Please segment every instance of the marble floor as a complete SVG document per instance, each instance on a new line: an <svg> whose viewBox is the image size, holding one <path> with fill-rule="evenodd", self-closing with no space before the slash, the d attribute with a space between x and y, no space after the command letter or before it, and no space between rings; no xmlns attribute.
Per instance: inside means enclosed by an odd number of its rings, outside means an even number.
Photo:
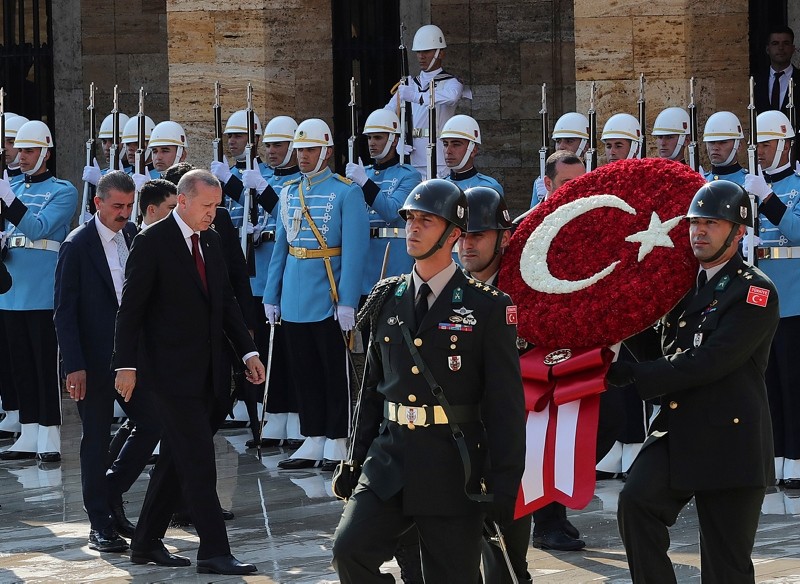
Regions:
<svg viewBox="0 0 800 584"><path fill-rule="evenodd" d="M246 578L199 575L191 568L167 568L133 565L126 554L100 554L86 547L89 525L82 508L78 458L79 430L74 404L64 401L63 462L50 468L31 462L0 462L0 583L23 582L199 582L330 583L339 581L330 564L331 539L343 505L330 495L330 475L317 471L278 471L277 463L289 454L279 448L267 449L262 461L244 447L250 433L247 429L223 430L216 439L218 489L223 506L234 511L237 517L227 524L234 554L241 560L256 563L260 573ZM605 582L620 584L631 582L615 519L617 495L623 483L616 480L599 481L595 498L586 509L569 513L588 546L581 552L545 552L531 547L527 556L535 582L542 584ZM766 496L753 559L758 583L800 583L800 497L776 488ZM673 529L671 553L679 582L700 582L697 522L693 506L688 506ZM164 543L194 560L198 541L192 528L170 530ZM126 496L129 517L135 521L149 480L145 472ZM400 574L395 564L385 564L385 572Z"/></svg>

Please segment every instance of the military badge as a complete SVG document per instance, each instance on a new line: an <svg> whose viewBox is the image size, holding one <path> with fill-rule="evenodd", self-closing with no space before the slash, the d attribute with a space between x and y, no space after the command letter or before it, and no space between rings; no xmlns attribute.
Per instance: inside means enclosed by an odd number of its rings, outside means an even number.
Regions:
<svg viewBox="0 0 800 584"><path fill-rule="evenodd" d="M766 307L770 293L769 289L762 288L755 286L750 286L746 301L747 303L761 307Z"/></svg>
<svg viewBox="0 0 800 584"><path fill-rule="evenodd" d="M516 325L518 321L517 311L517 307L514 305L506 307L506 324L511 325Z"/></svg>
<svg viewBox="0 0 800 584"><path fill-rule="evenodd" d="M701 345L703 338L703 334L702 332L698 332L694 334L694 337L693 344L695 348L699 347Z"/></svg>
<svg viewBox="0 0 800 584"><path fill-rule="evenodd" d="M448 357L448 363L450 370L455 371L460 370L462 362L461 360L461 356L456 355L452 355Z"/></svg>
<svg viewBox="0 0 800 584"><path fill-rule="evenodd" d="M452 297L452 302L455 303L459 303L463 302L463 289L459 287L458 287L454 289Z"/></svg>

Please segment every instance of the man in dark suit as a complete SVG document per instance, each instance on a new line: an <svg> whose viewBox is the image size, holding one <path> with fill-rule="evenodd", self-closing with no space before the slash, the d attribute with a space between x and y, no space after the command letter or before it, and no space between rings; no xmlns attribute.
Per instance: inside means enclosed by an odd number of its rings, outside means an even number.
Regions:
<svg viewBox="0 0 800 584"><path fill-rule="evenodd" d="M222 193L218 180L205 170L194 170L183 176L178 185L178 207L167 217L136 237L126 269L126 282L116 324L113 365L117 372L115 387L127 402L136 391L151 391L163 429L161 451L148 488L138 526L131 544L133 562L177 566L190 564L188 559L168 553L162 541L181 490L200 539L196 566L200 573L245 574L257 570L252 564L243 564L232 556L217 493L213 434L230 407L230 367L224 356L226 338L247 366L247 375L255 384L264 380L264 369L247 329L229 281L218 235L210 228Z"/></svg>
<svg viewBox="0 0 800 584"><path fill-rule="evenodd" d="M753 225L749 196L741 186L721 179L704 185L695 195L688 213L691 246L700 264L697 285L664 317L661 344L663 357L649 361L613 363L608 375L610 385L622 386L634 381L642 399L660 398L661 407L650 428L650 433L633 465L619 498L618 521L634 584L677 582L668 553L669 531L682 508L694 499L699 517L703 583L742 584L755 582L751 557L761 506L768 486L774 485L773 447L769 407L764 377L772 339L779 321L778 296L772 281L756 268L744 263L737 250L747 226Z"/></svg>
<svg viewBox="0 0 800 584"><path fill-rule="evenodd" d="M365 306L377 306L372 323L372 342L368 358L368 380L364 388L353 456L364 467L335 534L332 561L343 583L367 584L385 581L378 568L394 554L399 537L415 525L419 532L425 582L478 582L482 526L488 498L480 493L483 481L493 498L488 510L490 517L501 524L510 523L523 469L525 430L524 400L516 344L516 310L507 295L464 274L452 260L452 248L467 225L467 201L462 191L450 181L434 179L414 187L400 211L406 222L408 252L416 261L412 274L379 281Z"/></svg>
<svg viewBox="0 0 800 584"><path fill-rule="evenodd" d="M795 79L794 108L800 106L800 71L794 68L791 61L795 51L793 30L787 26L782 26L771 30L768 36L765 50L770 60L770 68L758 74L755 79L754 98L757 114L769 110L779 110L787 114L789 79Z"/></svg>
<svg viewBox="0 0 800 584"><path fill-rule="evenodd" d="M54 321L70 396L76 401L82 424L80 456L83 499L90 521L89 548L104 552L127 550L127 543L119 536L133 537L134 527L125 517L121 498L141 473L160 436L160 426L153 417L147 393L139 394L122 408L137 424L137 431L128 437L123 448L107 473L106 456L109 445L114 400L122 401L114 390L114 377L110 367L112 354L115 319L122 293L128 248L137 229L129 220L132 210L135 186L131 177L121 171L112 171L98 181L95 201L97 212L94 217L70 233L60 248L55 274Z"/></svg>

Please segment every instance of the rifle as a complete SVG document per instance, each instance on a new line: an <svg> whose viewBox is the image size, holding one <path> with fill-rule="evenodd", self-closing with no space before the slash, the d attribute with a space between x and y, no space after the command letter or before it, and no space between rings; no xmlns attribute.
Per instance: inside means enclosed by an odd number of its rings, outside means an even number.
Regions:
<svg viewBox="0 0 800 584"><path fill-rule="evenodd" d="M794 131L796 136L797 132L796 115L794 103L794 78L790 76L787 94L788 101L787 106L787 117L789 118L791 127ZM794 163L794 148L790 148L790 161Z"/></svg>
<svg viewBox="0 0 800 584"><path fill-rule="evenodd" d="M135 172L142 175L146 175L146 130L144 108L144 97L145 95L143 87L140 87L139 96L139 110L137 116L137 149L135 153ZM134 221L138 227L141 223L141 214L139 210L140 189L137 189L134 196L134 209L133 207Z"/></svg>
<svg viewBox="0 0 800 584"><path fill-rule="evenodd" d="M694 92L695 86L695 78L691 76L689 84L690 101L688 106L690 121L690 141L688 147L689 166L695 171L699 171L700 166L699 159L698 142L697 144L698 130L697 117Z"/></svg>
<svg viewBox="0 0 800 584"><path fill-rule="evenodd" d="M749 101L748 110L750 121L748 152L748 171L754 176L759 174L759 167L757 161L757 114L754 102L754 81L752 75L749 80ZM758 262L757 254L755 249L756 241L756 235L758 227L758 198L753 194L748 192L750 199L754 226L752 228L748 227L746 236L747 258L752 265L756 266Z"/></svg>
<svg viewBox="0 0 800 584"><path fill-rule="evenodd" d="M587 149L585 157L586 171L590 172L597 167L597 155L596 150L597 134L597 127L595 105L595 98L596 84L592 80L590 87L590 103L588 112L589 124L589 148Z"/></svg>
<svg viewBox="0 0 800 584"><path fill-rule="evenodd" d="M542 105L540 112L541 116L541 123L542 127L541 132L541 146L539 150L540 174L541 178L545 176L545 169L548 152L548 116L546 96L546 83L542 83L541 103Z"/></svg>
<svg viewBox="0 0 800 584"><path fill-rule="evenodd" d="M109 170L112 171L121 169L120 158L118 150L120 139L120 130L119 123L120 121L118 105L118 86L114 85L113 104L113 108L111 113L113 117L112 130L112 144L109 151Z"/></svg>
<svg viewBox="0 0 800 584"><path fill-rule="evenodd" d="M405 146L413 144L413 116L411 102L400 103L399 90L398 86L398 97L400 126L401 130L399 140L399 150L401 163L406 163ZM408 84L409 74L408 55L404 43L405 25L401 21L400 28L400 44L399 49L400 53L401 75L400 85Z"/></svg>
<svg viewBox="0 0 800 584"><path fill-rule="evenodd" d="M246 170L252 170L257 148L255 129L255 113L252 106L252 85L248 82L247 91L247 106L246 110L248 142L245 148L245 158ZM247 247L248 241L247 225L250 218L251 206L256 197L255 189L246 189L242 197L243 213L240 240L243 253L247 259L248 251Z"/></svg>
<svg viewBox="0 0 800 584"><path fill-rule="evenodd" d="M644 74L641 72L639 80L639 94L638 105L640 129L641 138L641 142L637 158L646 157L647 150L646 115L646 104L644 92L645 81Z"/></svg>
<svg viewBox="0 0 800 584"><path fill-rule="evenodd" d="M357 159L356 145L357 137L356 85L355 78L351 76L350 85L350 101L348 105L350 109L350 128L351 134L348 140L348 163L356 163Z"/></svg>
<svg viewBox="0 0 800 584"><path fill-rule="evenodd" d="M427 170L428 180L436 178L438 174L437 153L437 124L435 104L435 85L432 79L429 88L429 104L428 108L429 126L429 142L427 146L427 152L428 156L427 163Z"/></svg>
<svg viewBox="0 0 800 584"><path fill-rule="evenodd" d="M90 85L89 103L88 108L89 114L89 137L86 142L86 166L90 166L94 163L95 153L96 119L95 106L95 87L93 81ZM90 201L93 200L96 187L87 181L84 185L79 213L78 221L83 223L83 213L90 210Z"/></svg>
<svg viewBox="0 0 800 584"><path fill-rule="evenodd" d="M217 162L222 162L224 159L222 136L222 117L220 99L220 84L217 80L214 84L214 104L212 108L213 110L214 122L214 137L212 141L212 159Z"/></svg>
<svg viewBox="0 0 800 584"><path fill-rule="evenodd" d="M3 178L6 170L6 166L5 157L6 153L5 142L6 129L5 122L5 111L4 100L5 94L4 87L0 87L0 178Z"/></svg>

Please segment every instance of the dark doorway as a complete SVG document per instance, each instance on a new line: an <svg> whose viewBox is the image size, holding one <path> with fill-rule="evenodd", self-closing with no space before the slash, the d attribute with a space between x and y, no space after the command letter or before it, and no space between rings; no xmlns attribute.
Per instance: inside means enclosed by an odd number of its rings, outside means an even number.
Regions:
<svg viewBox="0 0 800 584"><path fill-rule="evenodd" d="M773 27L786 25L788 16L787 9L787 0L750 0L749 6L750 38L750 71L753 76L769 67L769 59L766 54L767 36L769 32Z"/></svg>
<svg viewBox="0 0 800 584"><path fill-rule="evenodd" d="M356 81L357 127L357 151L365 164L370 163L365 141L360 133L367 116L373 111L384 106L389 101L391 88L400 78L400 57L398 49L400 42L399 0L332 0L333 42L333 113L336 171L343 175L348 156L347 144L350 133L350 80L353 76ZM410 37L406 41L410 46Z"/></svg>
<svg viewBox="0 0 800 584"><path fill-rule="evenodd" d="M2 34L0 41L0 83L6 92L5 109L32 120L42 120L53 131L54 125L52 23L52 0L1 0ZM55 170L55 157L51 156L49 167ZM59 143L54 135L54 143Z"/></svg>

